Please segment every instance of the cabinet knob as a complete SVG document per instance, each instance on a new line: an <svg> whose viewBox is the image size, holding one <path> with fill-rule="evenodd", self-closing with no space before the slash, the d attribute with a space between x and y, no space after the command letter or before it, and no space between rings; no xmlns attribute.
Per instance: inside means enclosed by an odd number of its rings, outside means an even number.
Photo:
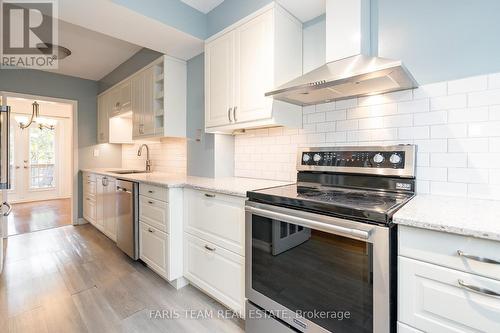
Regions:
<svg viewBox="0 0 500 333"><path fill-rule="evenodd" d="M205 197L213 198L217 195L213 194L205 193L205 195L204 193Z"/></svg>
<svg viewBox="0 0 500 333"><path fill-rule="evenodd" d="M149 204L154 204L154 202L152 201L148 201Z"/></svg>
<svg viewBox="0 0 500 333"><path fill-rule="evenodd" d="M154 233L154 230L150 228L148 228L148 232L153 233Z"/></svg>
<svg viewBox="0 0 500 333"><path fill-rule="evenodd" d="M148 193L153 194L155 192L152 190L148 190Z"/></svg>

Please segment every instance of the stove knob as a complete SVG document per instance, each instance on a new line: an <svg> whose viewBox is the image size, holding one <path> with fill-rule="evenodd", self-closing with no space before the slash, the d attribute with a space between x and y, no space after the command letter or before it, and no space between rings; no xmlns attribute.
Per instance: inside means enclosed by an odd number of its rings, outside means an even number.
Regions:
<svg viewBox="0 0 500 333"><path fill-rule="evenodd" d="M314 162L318 162L322 159L321 155L317 154L314 154L313 158Z"/></svg>
<svg viewBox="0 0 500 333"><path fill-rule="evenodd" d="M375 156L374 154L373 161L378 164L383 162L384 160L384 156L382 154L378 153Z"/></svg>
<svg viewBox="0 0 500 333"><path fill-rule="evenodd" d="M303 154L303 159L302 157L303 162L306 162L307 163L311 158L309 154Z"/></svg>
<svg viewBox="0 0 500 333"><path fill-rule="evenodd" d="M397 153L396 155L395 153L390 156L390 162L393 164L399 164L401 162L401 158Z"/></svg>

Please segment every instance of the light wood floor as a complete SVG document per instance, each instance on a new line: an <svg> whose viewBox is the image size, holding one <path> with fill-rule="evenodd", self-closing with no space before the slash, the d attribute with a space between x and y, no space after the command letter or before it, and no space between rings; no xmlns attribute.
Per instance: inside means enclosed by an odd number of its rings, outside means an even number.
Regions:
<svg viewBox="0 0 500 333"><path fill-rule="evenodd" d="M7 240L4 267L4 271L0 277L0 332L42 333L47 332L94 332L98 333L119 332L244 332L242 320L216 317L205 319L186 319L183 314L187 311L225 311L224 307L190 285L177 291L165 281L142 264L131 260L118 249L116 245L89 224L80 226L68 226L10 237ZM182 316L178 319L166 319L151 318L151 311L174 311Z"/></svg>
<svg viewBox="0 0 500 333"><path fill-rule="evenodd" d="M13 209L8 218L8 236L32 232L71 224L71 199L57 199L55 200L50 200L12 204Z"/></svg>

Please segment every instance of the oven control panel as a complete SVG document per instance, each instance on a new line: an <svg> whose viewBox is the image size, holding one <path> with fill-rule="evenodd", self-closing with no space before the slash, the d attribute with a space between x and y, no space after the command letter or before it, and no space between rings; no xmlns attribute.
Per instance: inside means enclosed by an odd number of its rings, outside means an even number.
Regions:
<svg viewBox="0 0 500 333"><path fill-rule="evenodd" d="M380 168L401 169L405 169L405 151L401 150L397 151L332 151L316 151L312 150L307 152L302 152L301 164L307 166L341 167L372 168Z"/></svg>

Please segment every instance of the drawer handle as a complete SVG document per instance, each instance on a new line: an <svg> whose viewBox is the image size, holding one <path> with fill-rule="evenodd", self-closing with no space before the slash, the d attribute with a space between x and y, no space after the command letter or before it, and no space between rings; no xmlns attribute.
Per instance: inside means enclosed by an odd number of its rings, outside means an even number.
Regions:
<svg viewBox="0 0 500 333"><path fill-rule="evenodd" d="M148 228L148 232L153 233L154 233L154 230L150 228Z"/></svg>
<svg viewBox="0 0 500 333"><path fill-rule="evenodd" d="M210 245L206 245L204 246L205 248L206 249L213 252L214 251L217 249L213 247L208 246Z"/></svg>
<svg viewBox="0 0 500 333"><path fill-rule="evenodd" d="M204 193L205 197L213 198L217 195L213 194L205 193L205 195Z"/></svg>
<svg viewBox="0 0 500 333"><path fill-rule="evenodd" d="M149 204L154 204L154 202L152 201L148 201Z"/></svg>
<svg viewBox="0 0 500 333"><path fill-rule="evenodd" d="M459 279L458 282L459 286L463 288L477 293L486 295L487 296L496 297L500 297L500 293L498 293L488 289L479 287L472 285L466 284L463 280Z"/></svg>
<svg viewBox="0 0 500 333"><path fill-rule="evenodd" d="M148 190L148 193L153 194L155 192L152 190Z"/></svg>
<svg viewBox="0 0 500 333"><path fill-rule="evenodd" d="M483 257L467 254L460 250L457 250L457 254L462 257L473 260L485 263L494 264L500 264L500 261L495 260Z"/></svg>

